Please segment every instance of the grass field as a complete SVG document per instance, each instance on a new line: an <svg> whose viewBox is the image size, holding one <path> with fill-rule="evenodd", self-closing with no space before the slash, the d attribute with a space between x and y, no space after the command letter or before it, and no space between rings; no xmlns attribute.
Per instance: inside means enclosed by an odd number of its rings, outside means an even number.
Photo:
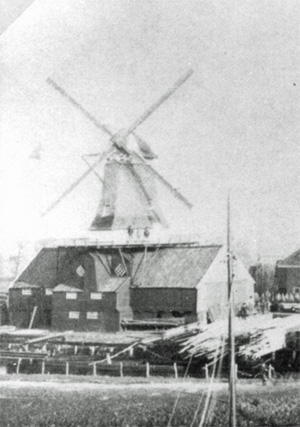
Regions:
<svg viewBox="0 0 300 427"><path fill-rule="evenodd" d="M2 383L0 394L1 427L113 427L153 427L168 426L173 411L173 416L169 425L179 427L194 427L199 426L205 398L205 385L200 389L195 389L195 383L191 382L191 387L183 387L180 392L170 383L158 388L158 383L148 384L123 384L117 384L116 388L112 388L105 384L91 384L87 386L83 383L70 383L66 386L57 387L53 384L40 383L33 387L28 383L17 383L11 382ZM299 384L289 384L285 383L274 386L248 385L238 385L238 427L249 426L300 426L300 399ZM225 427L228 419L228 399L227 388L225 384L215 390L210 406L212 410L210 420L206 422L205 426ZM201 398L203 397L199 412L194 414Z"/></svg>

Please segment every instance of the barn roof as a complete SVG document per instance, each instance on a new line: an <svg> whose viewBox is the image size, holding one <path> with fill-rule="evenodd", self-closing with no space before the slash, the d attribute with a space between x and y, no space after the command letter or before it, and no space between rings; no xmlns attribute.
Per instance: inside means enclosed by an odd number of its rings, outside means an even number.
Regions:
<svg viewBox="0 0 300 427"><path fill-rule="evenodd" d="M134 286L146 288L195 288L203 277L217 255L221 247L219 244L212 246L187 247L177 248L162 248L155 251L149 252L141 259L141 254L136 258L134 269L136 272L133 282Z"/></svg>

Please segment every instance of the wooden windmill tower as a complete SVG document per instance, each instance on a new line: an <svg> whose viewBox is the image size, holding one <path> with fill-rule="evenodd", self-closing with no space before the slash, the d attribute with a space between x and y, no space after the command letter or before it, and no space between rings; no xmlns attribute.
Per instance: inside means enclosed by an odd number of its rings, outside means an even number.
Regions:
<svg viewBox="0 0 300 427"><path fill-rule="evenodd" d="M72 97L66 91L50 78L46 81L50 85L75 107L83 113L94 125L108 136L112 146L105 153L100 153L97 160L92 166L84 159L88 166L86 172L77 179L43 214L44 217L51 211L66 197L89 175L95 173L95 168L104 162L104 170L103 177L98 176L103 186L101 199L95 216L90 226L90 231L96 232L126 230L127 236L131 236L137 231L142 232L144 237L148 237L154 229L161 230L167 229L171 226L162 204L168 204L168 199L172 199L185 210L190 210L192 206L179 191L173 188L148 162L156 157L147 142L136 133L137 128L190 77L194 71L190 70L184 75L132 124L126 130L122 129L115 133L105 125L101 123L87 111ZM164 197L159 196L159 188L163 189Z"/></svg>

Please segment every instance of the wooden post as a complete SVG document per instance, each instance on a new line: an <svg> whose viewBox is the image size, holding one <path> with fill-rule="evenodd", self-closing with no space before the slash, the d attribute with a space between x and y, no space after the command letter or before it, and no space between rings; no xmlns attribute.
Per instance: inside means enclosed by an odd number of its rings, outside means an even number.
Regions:
<svg viewBox="0 0 300 427"><path fill-rule="evenodd" d="M16 374L19 374L20 370L20 366L22 361L22 358L18 358L18 360L16 370Z"/></svg>
<svg viewBox="0 0 300 427"><path fill-rule="evenodd" d="M41 372L43 376L45 373L45 360L43 360L42 363L42 372Z"/></svg>
<svg viewBox="0 0 300 427"><path fill-rule="evenodd" d="M107 364L111 365L112 362L111 361L110 353L106 353L106 356Z"/></svg>
<svg viewBox="0 0 300 427"><path fill-rule="evenodd" d="M123 364L124 363L120 362L120 377L123 377Z"/></svg>
<svg viewBox="0 0 300 427"><path fill-rule="evenodd" d="M74 354L76 355L78 351L78 345L75 345L74 350Z"/></svg>
<svg viewBox="0 0 300 427"><path fill-rule="evenodd" d="M150 376L150 366L148 362L146 364L146 377L149 378Z"/></svg>
<svg viewBox="0 0 300 427"><path fill-rule="evenodd" d="M175 378L177 379L178 378L178 374L177 363L175 362L173 366L174 366L174 370Z"/></svg>
<svg viewBox="0 0 300 427"><path fill-rule="evenodd" d="M268 367L268 379L271 380L272 380L272 369L270 364Z"/></svg>
<svg viewBox="0 0 300 427"><path fill-rule="evenodd" d="M69 375L69 363L67 360L66 365L66 375Z"/></svg>
<svg viewBox="0 0 300 427"><path fill-rule="evenodd" d="M93 365L93 375L96 376L97 376L97 365L95 362Z"/></svg>
<svg viewBox="0 0 300 427"><path fill-rule="evenodd" d="M130 347L129 352L129 356L132 357L133 357L134 349L133 347Z"/></svg>
<svg viewBox="0 0 300 427"><path fill-rule="evenodd" d="M29 329L31 329L32 328L35 317L38 307L36 306L35 305L31 316L31 317L29 325Z"/></svg>
<svg viewBox="0 0 300 427"><path fill-rule="evenodd" d="M205 376L207 383L209 380L209 371L208 366L206 363L204 370L205 368Z"/></svg>

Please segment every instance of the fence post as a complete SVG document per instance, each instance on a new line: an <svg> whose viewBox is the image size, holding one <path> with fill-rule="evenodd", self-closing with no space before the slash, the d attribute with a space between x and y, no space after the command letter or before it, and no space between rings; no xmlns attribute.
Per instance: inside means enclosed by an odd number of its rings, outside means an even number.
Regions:
<svg viewBox="0 0 300 427"><path fill-rule="evenodd" d="M148 362L146 364L146 377L149 378L150 376L150 366Z"/></svg>
<svg viewBox="0 0 300 427"><path fill-rule="evenodd" d="M43 360L42 363L42 372L41 372L43 376L45 373L45 360Z"/></svg>
<svg viewBox="0 0 300 427"><path fill-rule="evenodd" d="M16 370L16 374L19 374L21 362L22 362L22 358L18 358L18 360Z"/></svg>
<svg viewBox="0 0 300 427"><path fill-rule="evenodd" d="M97 376L97 365L95 362L93 365L93 375L96 376Z"/></svg>
<svg viewBox="0 0 300 427"><path fill-rule="evenodd" d="M120 362L120 377L123 377L123 364L124 363Z"/></svg>
<svg viewBox="0 0 300 427"><path fill-rule="evenodd" d="M178 374L177 363L175 362L173 366L174 366L174 370L175 378L177 379L178 378Z"/></svg>
<svg viewBox="0 0 300 427"><path fill-rule="evenodd" d="M270 364L268 367L268 379L271 380L272 380L272 369Z"/></svg>
<svg viewBox="0 0 300 427"><path fill-rule="evenodd" d="M111 365L109 364L111 364L111 360L110 353L106 353L106 356L107 364Z"/></svg>
<svg viewBox="0 0 300 427"><path fill-rule="evenodd" d="M205 369L204 367L205 371L205 375L206 381L209 381L209 371L208 366L209 365L205 364Z"/></svg>
<svg viewBox="0 0 300 427"><path fill-rule="evenodd" d="M69 363L67 360L66 365L66 375L69 375Z"/></svg>
<svg viewBox="0 0 300 427"><path fill-rule="evenodd" d="M78 351L78 345L75 345L74 350L74 354L76 355Z"/></svg>
<svg viewBox="0 0 300 427"><path fill-rule="evenodd" d="M129 356L132 357L133 357L133 354L134 350L132 346L129 350Z"/></svg>

